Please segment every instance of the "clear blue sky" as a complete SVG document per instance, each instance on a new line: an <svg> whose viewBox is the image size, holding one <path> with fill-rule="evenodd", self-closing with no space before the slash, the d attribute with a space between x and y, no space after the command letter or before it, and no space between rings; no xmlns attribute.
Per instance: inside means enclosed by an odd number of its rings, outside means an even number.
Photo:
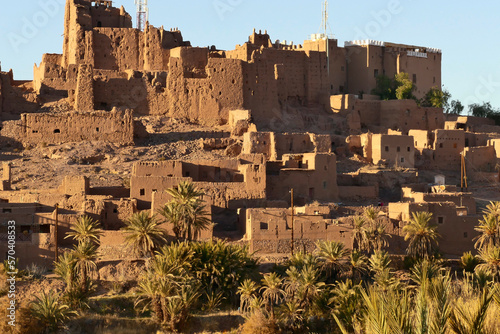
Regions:
<svg viewBox="0 0 500 334"><path fill-rule="evenodd" d="M344 1L330 0L330 14L329 25L341 45L347 40L367 38L386 41L438 48L443 49L443 62L442 67L443 83L455 99L461 100L464 104L487 101L500 108L500 65L497 57L500 52L498 14L500 10L500 1L482 1L479 6L464 0L449 1L423 0L390 0L376 1L370 0ZM233 49L235 45L244 43L253 29L267 29L273 41L277 39L291 41L299 44L311 34L319 32L321 21L322 0L185 0L179 1L149 0L150 14L150 23L156 26L177 27L181 30L185 39L191 41L193 46L215 45L222 49ZM65 0L31 0L3 3L0 13L0 57L3 72L13 67L15 79L31 79L33 64L40 62L43 53L62 53L64 6ZM115 6L123 5L130 14L135 17L134 0L113 1Z"/></svg>

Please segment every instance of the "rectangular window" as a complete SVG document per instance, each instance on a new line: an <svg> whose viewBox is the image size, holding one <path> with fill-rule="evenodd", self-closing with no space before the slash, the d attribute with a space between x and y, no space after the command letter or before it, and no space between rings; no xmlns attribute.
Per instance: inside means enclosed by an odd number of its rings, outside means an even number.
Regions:
<svg viewBox="0 0 500 334"><path fill-rule="evenodd" d="M269 228L268 223L260 222L260 230L268 230Z"/></svg>
<svg viewBox="0 0 500 334"><path fill-rule="evenodd" d="M438 217L438 224L443 224L444 222L444 217Z"/></svg>
<svg viewBox="0 0 500 334"><path fill-rule="evenodd" d="M468 233L466 232L464 232L464 238L468 238Z"/></svg>
<svg viewBox="0 0 500 334"><path fill-rule="evenodd" d="M50 233L50 225L46 224L44 225L40 225L40 233L46 234Z"/></svg>
<svg viewBox="0 0 500 334"><path fill-rule="evenodd" d="M140 196L145 196L145 189L140 189Z"/></svg>
<svg viewBox="0 0 500 334"><path fill-rule="evenodd" d="M323 182L323 188L326 189L327 189L327 182L325 182L327 181Z"/></svg>
<svg viewBox="0 0 500 334"><path fill-rule="evenodd" d="M400 162L403 163L405 162L405 158L403 157L401 157Z"/></svg>
<svg viewBox="0 0 500 334"><path fill-rule="evenodd" d="M385 152L389 152L389 147L387 146L385 146Z"/></svg>
<svg viewBox="0 0 500 334"><path fill-rule="evenodd" d="M410 152L411 152L411 148L409 147L407 147L407 151Z"/></svg>
<svg viewBox="0 0 500 334"><path fill-rule="evenodd" d="M374 77L376 78L379 74L379 70L377 69L375 69L374 72Z"/></svg>
<svg viewBox="0 0 500 334"><path fill-rule="evenodd" d="M416 84L417 82L417 74L413 74L413 83Z"/></svg>
<svg viewBox="0 0 500 334"><path fill-rule="evenodd" d="M399 146L397 148L397 152L400 152L401 150Z"/></svg>

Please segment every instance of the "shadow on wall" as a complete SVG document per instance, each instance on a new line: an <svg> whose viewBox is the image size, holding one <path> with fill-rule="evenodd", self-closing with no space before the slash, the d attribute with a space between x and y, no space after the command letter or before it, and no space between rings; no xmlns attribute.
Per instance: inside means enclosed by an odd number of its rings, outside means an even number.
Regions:
<svg viewBox="0 0 500 334"><path fill-rule="evenodd" d="M94 82L95 89L94 92L94 110L101 110L110 111L115 107L122 109L131 109L134 111L134 115L146 115L150 114L150 107L148 101L148 90L147 86L149 83L144 78L132 78L128 79L120 78L114 78L110 79L99 79Z"/></svg>

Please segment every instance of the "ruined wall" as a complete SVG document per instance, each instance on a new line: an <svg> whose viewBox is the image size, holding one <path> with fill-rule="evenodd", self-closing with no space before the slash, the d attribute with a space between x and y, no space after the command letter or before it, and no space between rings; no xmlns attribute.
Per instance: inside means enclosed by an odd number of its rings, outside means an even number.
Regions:
<svg viewBox="0 0 500 334"><path fill-rule="evenodd" d="M466 165L469 172L479 172L483 171L488 172L494 172L497 164L497 156L496 151L494 146L484 146L482 147L466 147L464 150L464 156L466 161Z"/></svg>
<svg viewBox="0 0 500 334"><path fill-rule="evenodd" d="M246 218L246 229L245 240L249 241L251 252L257 252L260 254L269 254L276 253L287 254L291 252L291 238L292 230L290 209L247 209L245 214ZM318 212L320 214L308 213L304 213L300 214L296 211L294 222L294 251L313 251L315 247L314 243L319 240L339 241L345 244L346 248L352 248L352 230L350 226L338 225L327 215L324 215Z"/></svg>
<svg viewBox="0 0 500 334"><path fill-rule="evenodd" d="M475 215L463 216L457 214L458 210L454 203L441 203L389 203L389 217L399 222L401 232L403 226L409 221L413 212L425 211L433 214L432 218L430 223L438 226L438 232L441 236L439 243L439 247L440 251L447 255L457 255L461 256L464 252L474 250L474 239L479 233L473 229L478 223L479 216Z"/></svg>
<svg viewBox="0 0 500 334"><path fill-rule="evenodd" d="M284 155L277 169L272 167L268 164L267 187L267 195L269 200L285 200L289 201L290 197L289 190L293 188L298 205L305 204L316 200L326 202L332 202L338 199L337 175L336 170L336 158L335 154L311 153L299 155Z"/></svg>
<svg viewBox="0 0 500 334"><path fill-rule="evenodd" d="M114 110L109 112L74 113L58 114L24 114L21 116L22 126L22 132L19 137L24 144L32 144L36 145L41 143L54 144L59 144L69 142L92 141L107 141L122 145L129 145L133 143L133 130L134 132L132 113L130 110L122 111Z"/></svg>
<svg viewBox="0 0 500 334"><path fill-rule="evenodd" d="M437 130L434 132L433 159L434 164L438 169L449 170L459 170L461 163L460 153L464 150L465 144L465 132L462 130Z"/></svg>

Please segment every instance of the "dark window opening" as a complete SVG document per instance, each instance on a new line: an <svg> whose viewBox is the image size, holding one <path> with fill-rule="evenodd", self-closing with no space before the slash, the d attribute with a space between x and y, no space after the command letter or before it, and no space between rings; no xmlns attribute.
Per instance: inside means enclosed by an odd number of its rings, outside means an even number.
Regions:
<svg viewBox="0 0 500 334"><path fill-rule="evenodd" d="M438 217L438 224L443 224L444 222L444 217Z"/></svg>
<svg viewBox="0 0 500 334"><path fill-rule="evenodd" d="M40 225L40 233L45 234L51 233L50 232L50 225L46 224L42 225Z"/></svg>
<svg viewBox="0 0 500 334"><path fill-rule="evenodd" d="M55 134L60 134L61 133L60 129L56 129L52 132Z"/></svg>
<svg viewBox="0 0 500 334"><path fill-rule="evenodd" d="M340 85L342 86L339 86L339 92L342 93L344 92L344 86Z"/></svg>
<svg viewBox="0 0 500 334"><path fill-rule="evenodd" d="M96 132L100 132L100 128L98 126L96 129Z"/></svg>
<svg viewBox="0 0 500 334"><path fill-rule="evenodd" d="M37 130L33 130L32 133L38 133L38 131Z"/></svg>
<svg viewBox="0 0 500 334"><path fill-rule="evenodd" d="M377 69L375 69L374 72L374 77L376 78L379 74L379 70Z"/></svg>
<svg viewBox="0 0 500 334"><path fill-rule="evenodd" d="M118 213L118 209L116 208L114 208L113 211L113 213L116 213L114 214Z"/></svg>
<svg viewBox="0 0 500 334"><path fill-rule="evenodd" d="M389 152L389 147L387 146L385 146L385 152Z"/></svg>
<svg viewBox="0 0 500 334"><path fill-rule="evenodd" d="M268 230L269 228L268 223L261 222L260 225L260 230Z"/></svg>
<svg viewBox="0 0 500 334"><path fill-rule="evenodd" d="M145 189L140 189L140 196L145 196Z"/></svg>
<svg viewBox="0 0 500 334"><path fill-rule="evenodd" d="M439 146L439 148L443 148L443 143L440 143Z"/></svg>
<svg viewBox="0 0 500 334"><path fill-rule="evenodd" d="M400 152L401 150L399 146L397 148L397 152Z"/></svg>
<svg viewBox="0 0 500 334"><path fill-rule="evenodd" d="M417 74L413 74L413 83L416 84L417 82Z"/></svg>
<svg viewBox="0 0 500 334"><path fill-rule="evenodd" d="M8 208L3 208L2 211L4 213L12 213L12 209Z"/></svg>
<svg viewBox="0 0 500 334"><path fill-rule="evenodd" d="M464 238L468 238L468 233L466 232L464 232Z"/></svg>
<svg viewBox="0 0 500 334"><path fill-rule="evenodd" d="M407 147L407 151L410 152L411 150L411 148L409 147Z"/></svg>
<svg viewBox="0 0 500 334"><path fill-rule="evenodd" d="M102 22L100 21L97 22L97 27L102 27Z"/></svg>

